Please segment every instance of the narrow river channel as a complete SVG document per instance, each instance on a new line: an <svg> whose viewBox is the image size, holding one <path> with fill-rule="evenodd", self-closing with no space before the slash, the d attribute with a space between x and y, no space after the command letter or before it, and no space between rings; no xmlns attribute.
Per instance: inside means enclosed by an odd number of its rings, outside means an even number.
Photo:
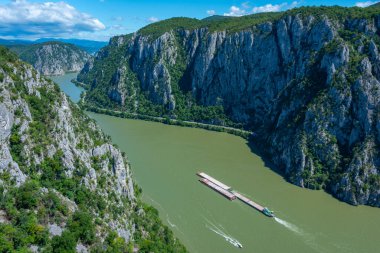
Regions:
<svg viewBox="0 0 380 253"><path fill-rule="evenodd" d="M281 176L267 168L261 158L252 152L244 139L232 135L199 129L165 125L160 123L124 119L92 113L88 113L127 155L132 167L134 178L143 190L143 200L151 204L159 210L161 218L192 253L235 252L262 253L326 252L337 253L361 252L366 253L378 253L380 246L380 209L365 206L355 207L339 201L322 191L314 191L300 188L285 181ZM269 218L237 200L230 201L198 182L196 171L203 171L274 211L278 219ZM74 77L67 75L59 78L53 78L70 97L75 101L80 91L69 81ZM243 245L242 249L235 247L229 238L235 239Z"/></svg>

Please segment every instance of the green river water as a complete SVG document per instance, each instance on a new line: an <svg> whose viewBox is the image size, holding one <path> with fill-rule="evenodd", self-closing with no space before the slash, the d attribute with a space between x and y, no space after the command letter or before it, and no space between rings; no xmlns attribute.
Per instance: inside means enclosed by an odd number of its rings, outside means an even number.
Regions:
<svg viewBox="0 0 380 253"><path fill-rule="evenodd" d="M70 97L73 102L77 103L80 99L80 94L85 90L81 87L78 87L74 85L71 81L72 79L77 78L76 77L78 73L69 73L62 76L50 76L49 78L53 80L54 82L58 83L62 91L64 91Z"/></svg>
<svg viewBox="0 0 380 253"><path fill-rule="evenodd" d="M252 152L244 139L232 135L199 129L165 125L160 123L123 119L99 114L89 113L121 149L127 153L132 169L134 178L143 190L143 199L157 208L164 223L168 225L189 250L194 253L233 252L266 253L289 252L328 252L347 253L352 252L375 253L380 252L380 209L365 206L355 207L339 201L322 191L314 191L300 188L285 181L281 176L267 168L261 158ZM196 171L204 171L259 203L275 211L277 219L269 218L237 200L230 201L197 181ZM237 248L227 241L226 237L234 238L244 245L242 249ZM59 78L59 86L69 85L76 87L68 81L72 78Z"/></svg>

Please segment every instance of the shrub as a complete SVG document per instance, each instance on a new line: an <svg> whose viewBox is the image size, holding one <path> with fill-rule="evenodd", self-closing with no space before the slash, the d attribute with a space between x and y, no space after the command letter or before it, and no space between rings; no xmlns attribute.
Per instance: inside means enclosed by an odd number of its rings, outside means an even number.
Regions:
<svg viewBox="0 0 380 253"><path fill-rule="evenodd" d="M64 231L61 236L54 236L52 239L51 248L52 246L52 252L55 253L74 253L76 252L75 248L76 248L77 241L75 236L74 235L74 234L69 231Z"/></svg>
<svg viewBox="0 0 380 253"><path fill-rule="evenodd" d="M20 209L29 209L37 207L37 206L40 201L40 197L38 185L35 181L29 181L25 183L17 190L15 195L16 203L16 207Z"/></svg>
<svg viewBox="0 0 380 253"><path fill-rule="evenodd" d="M76 239L79 239L84 243L90 244L94 242L95 234L95 227L91 216L88 212L78 211L74 213L74 214L68 225L68 229L72 232Z"/></svg>

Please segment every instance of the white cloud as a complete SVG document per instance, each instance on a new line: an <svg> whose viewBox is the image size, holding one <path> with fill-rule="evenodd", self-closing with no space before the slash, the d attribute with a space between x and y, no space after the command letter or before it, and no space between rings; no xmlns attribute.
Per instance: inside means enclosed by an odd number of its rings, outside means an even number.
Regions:
<svg viewBox="0 0 380 253"><path fill-rule="evenodd" d="M153 23L158 21L160 20L156 17L152 16L153 17L150 17L146 20L150 23Z"/></svg>
<svg viewBox="0 0 380 253"><path fill-rule="evenodd" d="M364 2L357 2L356 1L355 6L360 7L362 8L367 7L376 3L377 2L371 1L368 1Z"/></svg>
<svg viewBox="0 0 380 253"><path fill-rule="evenodd" d="M214 10L207 10L207 14L211 16L216 14L216 11Z"/></svg>
<svg viewBox="0 0 380 253"><path fill-rule="evenodd" d="M296 7L299 3L300 2L295 1L290 4L286 2L279 4L274 4L276 5L270 4L271 3L262 6L258 6L254 7L249 11L250 7L250 3L249 2L245 2L241 4L242 8L240 8L236 6L231 6L228 13L224 13L224 16L241 16L245 15L250 14L265 12L277 12L282 11Z"/></svg>
<svg viewBox="0 0 380 253"><path fill-rule="evenodd" d="M32 3L28 2L28 0L15 0L11 2L12 3L0 5L0 18L1 22L0 29L0 36L25 37L31 36L40 37L63 37L83 32L91 32L104 30L106 28L104 24L97 19L85 13L83 13L77 10L72 6L64 2L54 2Z"/></svg>
<svg viewBox="0 0 380 253"><path fill-rule="evenodd" d="M280 11L280 10L284 4L280 4L274 5L270 4L266 4L266 5L256 7L255 6L252 10L253 13L268 12L276 12Z"/></svg>
<svg viewBox="0 0 380 253"><path fill-rule="evenodd" d="M231 6L229 11L231 12L227 13L224 13L224 16L242 16L246 14L246 11L239 8L240 7L235 6Z"/></svg>
<svg viewBox="0 0 380 253"><path fill-rule="evenodd" d="M290 4L289 4L286 2L279 4L271 5L273 4L268 4L261 6L255 7L252 9L252 13L271 12L277 12L293 8L297 6L298 4L299 3L295 1Z"/></svg>

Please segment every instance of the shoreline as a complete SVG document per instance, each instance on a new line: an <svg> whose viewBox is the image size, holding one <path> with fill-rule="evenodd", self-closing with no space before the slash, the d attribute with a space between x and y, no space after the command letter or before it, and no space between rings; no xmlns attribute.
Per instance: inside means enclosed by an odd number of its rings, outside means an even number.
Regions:
<svg viewBox="0 0 380 253"><path fill-rule="evenodd" d="M125 112L106 109L92 106L84 105L79 102L78 104L86 111L113 116L121 118L134 119L163 123L163 124L179 126L186 127L195 128L199 128L212 131L229 133L243 138L247 140L251 137L254 133L250 131L239 129L231 127L222 126L190 121L185 121L173 119L162 117L158 117Z"/></svg>
<svg viewBox="0 0 380 253"><path fill-rule="evenodd" d="M186 121L174 119L171 119L167 117L159 117L147 115L143 115L139 114L107 109L97 107L84 104L84 100L86 95L86 91L84 91L84 95L82 99L77 103L86 111L88 111L122 118L135 119L161 123L171 125L194 128L198 128L213 131L220 132L224 132L238 136L243 138L249 140L252 135L254 135L254 132L236 128L232 127L223 126L204 123L193 121ZM75 86L80 87L86 90L89 87L84 83L80 82L75 79L70 80Z"/></svg>

